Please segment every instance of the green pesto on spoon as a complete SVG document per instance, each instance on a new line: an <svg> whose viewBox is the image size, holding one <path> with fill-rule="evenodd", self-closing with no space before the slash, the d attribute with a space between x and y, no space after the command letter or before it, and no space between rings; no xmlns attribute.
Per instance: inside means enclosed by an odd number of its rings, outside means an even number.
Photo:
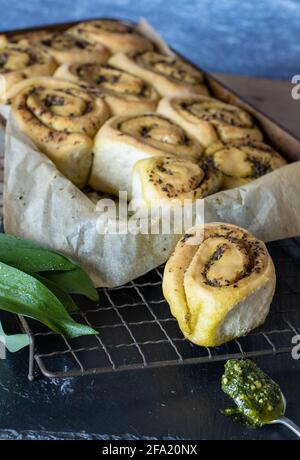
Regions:
<svg viewBox="0 0 300 460"><path fill-rule="evenodd" d="M250 426L257 428L267 424L273 424L278 423L283 424L293 431L300 438L300 429L290 420L284 416L286 408L286 400L278 384L276 383L250 360L232 360L227 361L225 365L225 371L222 377L222 390L233 399L237 407L223 410L224 415L232 416L236 419Z"/></svg>

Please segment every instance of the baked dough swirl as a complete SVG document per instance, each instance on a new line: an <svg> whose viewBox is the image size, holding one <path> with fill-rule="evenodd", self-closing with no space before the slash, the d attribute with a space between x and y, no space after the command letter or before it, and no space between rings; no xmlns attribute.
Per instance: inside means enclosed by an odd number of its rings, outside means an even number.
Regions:
<svg viewBox="0 0 300 460"><path fill-rule="evenodd" d="M160 101L158 108L158 112L168 117L178 123L191 135L198 139L205 147L216 141L220 140L227 142L234 139L245 138L253 140L262 140L262 133L255 124L250 114L238 107L224 103L216 99L198 96L199 97L181 97L165 98Z"/></svg>
<svg viewBox="0 0 300 460"><path fill-rule="evenodd" d="M41 77L26 80L15 86L16 93L12 101L12 112L20 128L35 144L40 150L48 156L62 173L78 187L82 187L86 185L92 161L93 138L99 128L108 117L109 112L104 102L99 98L95 97L75 83L53 78Z"/></svg>
<svg viewBox="0 0 300 460"><path fill-rule="evenodd" d="M94 158L90 179L90 186L96 190L119 195L118 191L127 191L130 199L133 168L138 160L155 156L176 156L182 158L191 159L195 161L202 156L203 148L198 142L185 133L182 128L166 118L153 112L139 115L125 116L116 116L107 121L99 131L95 139Z"/></svg>
<svg viewBox="0 0 300 460"><path fill-rule="evenodd" d="M177 245L174 253L166 264L163 281L163 289L164 295L170 306L172 313L176 318L185 337L196 344L204 346L217 346L235 338L244 335L264 322L268 312L275 288L276 280L274 265L265 245L244 229L230 224L212 223L198 229L194 228L187 232Z"/></svg>
<svg viewBox="0 0 300 460"><path fill-rule="evenodd" d="M144 79L144 80L153 85L160 95L164 96L187 95L195 94L208 95L207 87L205 86L202 72L190 65L178 57L166 55L151 51L137 52L133 51L128 53L123 52L114 55L109 59L109 63L114 66L129 72Z"/></svg>
<svg viewBox="0 0 300 460"><path fill-rule="evenodd" d="M214 165L223 175L223 188L228 189L246 184L270 172L287 164L283 157L276 152L272 147L262 142L246 140L241 139L225 143L219 142L212 144L206 149L205 154L210 158Z"/></svg>
<svg viewBox="0 0 300 460"><path fill-rule="evenodd" d="M51 56L39 46L35 46L15 45L9 44L0 48L0 73L1 79L0 96L1 102L6 103L7 101L7 96L6 94L13 85L26 78L37 76L48 76L53 74L57 66L57 64Z"/></svg>
<svg viewBox="0 0 300 460"><path fill-rule="evenodd" d="M134 167L132 187L132 198L141 201L141 207L158 206L166 204L175 206L179 204L183 204L185 199L194 200L203 198L219 190L222 183L222 174L208 163L201 159L197 163L172 157L153 157L138 161Z"/></svg>
<svg viewBox="0 0 300 460"><path fill-rule="evenodd" d="M45 47L48 52L52 55L59 64L68 63L76 63L91 62L100 64L106 62L110 55L109 49L99 43L91 43L85 40L66 33L57 33L49 37L41 40L40 44Z"/></svg>
<svg viewBox="0 0 300 460"><path fill-rule="evenodd" d="M75 35L92 42L102 43L114 53L121 51L127 52L133 50L149 50L153 49L153 45L150 40L143 36L134 25L128 22L108 19L103 19L99 20L94 20L80 23L67 30L67 32Z"/></svg>
<svg viewBox="0 0 300 460"><path fill-rule="evenodd" d="M79 82L80 83L84 82L94 87L101 93L113 116L114 115L141 113L155 110L159 99L158 93L150 85L140 78L106 64L102 65L94 63L86 63L84 64L65 64L59 67L55 73L56 77Z"/></svg>

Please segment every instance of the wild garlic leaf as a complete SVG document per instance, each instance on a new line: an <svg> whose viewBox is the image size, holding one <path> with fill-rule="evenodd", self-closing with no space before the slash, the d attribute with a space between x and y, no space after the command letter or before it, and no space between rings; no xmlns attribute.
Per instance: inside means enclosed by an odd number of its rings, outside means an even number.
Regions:
<svg viewBox="0 0 300 460"><path fill-rule="evenodd" d="M16 334L6 335L4 331L0 320L0 342L6 347L8 351L12 352L16 352L30 344L30 340L27 334L21 334L23 333Z"/></svg>
<svg viewBox="0 0 300 460"><path fill-rule="evenodd" d="M69 294L60 288L52 281L36 273L34 273L31 275L37 279L49 289L60 301L70 314L71 313L76 313L78 312L78 308L75 302Z"/></svg>
<svg viewBox="0 0 300 460"><path fill-rule="evenodd" d="M97 302L99 299L99 295L92 282L86 272L78 266L75 270L70 271L58 272L44 272L42 275L54 283L66 292L74 294L80 294L84 295L90 299Z"/></svg>
<svg viewBox="0 0 300 460"><path fill-rule="evenodd" d="M0 233L0 261L6 264L14 267L27 273L56 270L63 271L73 270L78 266L75 264L66 257L56 252L47 249L35 242L23 239L11 235Z"/></svg>
<svg viewBox="0 0 300 460"><path fill-rule="evenodd" d="M54 294L45 286L39 281L33 277L19 270L0 262L0 309L14 313L30 317L39 321L47 326L54 331L68 338L78 337L84 335L90 335L97 334L97 331L85 325L77 323L72 319L62 304Z"/></svg>
<svg viewBox="0 0 300 460"><path fill-rule="evenodd" d="M54 284L59 288L67 293L75 293L84 295L94 301L98 301L99 296L90 279L86 272L76 263L64 256L56 252L47 249L33 241L26 240L10 235L4 234L0 234L0 261L8 265L10 265L30 275L39 274ZM62 292L59 299L64 297ZM76 305L73 301L73 307ZM70 305L70 297L68 303Z"/></svg>

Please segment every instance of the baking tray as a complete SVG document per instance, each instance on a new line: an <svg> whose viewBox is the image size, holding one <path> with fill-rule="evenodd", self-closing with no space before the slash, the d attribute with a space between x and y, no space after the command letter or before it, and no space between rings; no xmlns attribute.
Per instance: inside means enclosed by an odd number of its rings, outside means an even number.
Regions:
<svg viewBox="0 0 300 460"><path fill-rule="evenodd" d="M99 335L67 340L52 332L36 321L23 317L19 317L22 329L29 335L31 342L29 349L29 371L28 376L31 381L38 374L51 378L59 378L110 372L124 371L165 366L219 361L234 358L250 357L287 352L292 350L292 337L300 332L300 316L298 312L300 301L300 237L267 244L275 264L278 280L270 314L265 324L248 335L221 346L211 348L195 346L184 338L163 297L161 286L163 267L159 267L145 275L121 287L99 289L100 301L96 304L76 295L79 311L74 318L91 326L99 331ZM290 161L300 160L300 140L276 123L267 115L256 109L241 97L209 74L201 69L213 95L224 101L232 103L247 109L260 123L268 141ZM40 30L64 30L80 21L74 21L65 23L6 31L7 35ZM190 64L194 64L174 50L178 54Z"/></svg>

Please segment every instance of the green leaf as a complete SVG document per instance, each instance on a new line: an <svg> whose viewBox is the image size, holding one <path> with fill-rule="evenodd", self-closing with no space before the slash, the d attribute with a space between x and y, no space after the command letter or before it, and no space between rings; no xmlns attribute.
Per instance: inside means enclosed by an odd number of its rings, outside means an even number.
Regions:
<svg viewBox="0 0 300 460"><path fill-rule="evenodd" d="M1 233L0 236L0 261L6 264L28 273L44 271L61 270L72 270L78 266L64 256L56 252L47 249L37 243L10 235Z"/></svg>
<svg viewBox="0 0 300 460"><path fill-rule="evenodd" d="M13 313L30 317L39 321L47 326L54 331L66 337L71 338L80 336L97 334L97 331L85 325L77 323L72 319L62 304L52 292L38 280L31 276L19 270L0 262L0 308Z"/></svg>
<svg viewBox="0 0 300 460"><path fill-rule="evenodd" d="M84 295L94 301L98 301L99 298L98 293L86 272L76 263L64 256L54 251L49 250L32 241L26 240L5 234L0 234L0 261L6 264L14 267L30 275L35 276L35 273L39 273L45 278L52 282L52 286L47 286L55 293L53 289L54 284L63 291L67 293L75 293ZM57 292L55 295L61 300L67 301L66 296L65 299L62 293ZM70 303L70 296L68 303Z"/></svg>
<svg viewBox="0 0 300 460"><path fill-rule="evenodd" d="M5 333L2 326L1 321L0 320L0 340L10 352L16 352L30 344L30 340L28 336L25 334L18 333L20 334L6 335Z"/></svg>
<svg viewBox="0 0 300 460"><path fill-rule="evenodd" d="M70 295L57 286L55 283L48 279L36 273L34 273L31 275L37 279L49 289L60 301L70 314L71 313L76 313L79 311L77 306L75 302Z"/></svg>
<svg viewBox="0 0 300 460"><path fill-rule="evenodd" d="M70 271L58 272L44 272L42 275L54 283L66 292L74 294L80 294L84 295L90 299L97 302L99 300L99 296L98 292L93 285L92 282L86 272L78 266L75 270Z"/></svg>

